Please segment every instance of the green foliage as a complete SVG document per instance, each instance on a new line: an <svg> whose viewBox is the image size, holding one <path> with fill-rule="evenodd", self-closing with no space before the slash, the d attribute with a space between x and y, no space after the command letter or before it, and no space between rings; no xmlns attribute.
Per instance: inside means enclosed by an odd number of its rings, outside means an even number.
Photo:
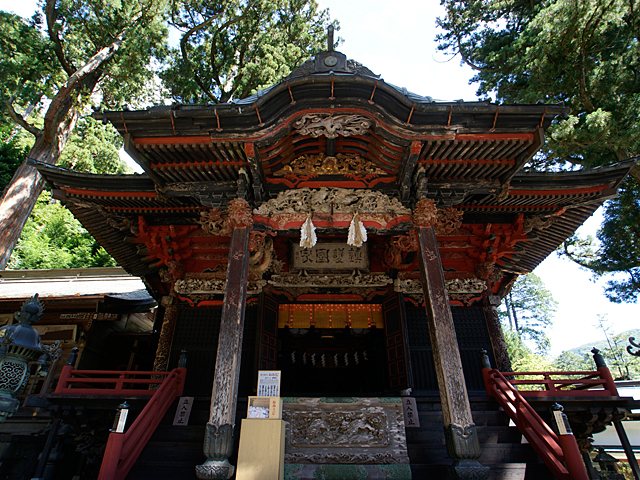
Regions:
<svg viewBox="0 0 640 480"><path fill-rule="evenodd" d="M504 329L503 331L509 357L512 365L513 371L544 371L552 369L549 361L542 355L534 353L528 345L523 341L521 336L514 331Z"/></svg>
<svg viewBox="0 0 640 480"><path fill-rule="evenodd" d="M329 23L328 11L319 11L316 1L298 0L225 0L210 1L196 0L174 1L171 6L171 24L181 32L180 49L172 49L169 65L161 75L174 98L185 103L212 103L226 102L233 98L244 98L257 90L271 85L288 74L293 67L299 64L321 49L326 41L326 29Z"/></svg>
<svg viewBox="0 0 640 480"><path fill-rule="evenodd" d="M67 209L58 202L51 200L50 192L43 192L38 200L30 218L27 222L9 263L9 269L49 269L116 266L115 261L96 242Z"/></svg>
<svg viewBox="0 0 640 480"><path fill-rule="evenodd" d="M26 22L22 17L6 12L0 11L0 98L2 102L13 100L23 106L40 104L41 98L53 96L57 84L64 80L49 43L39 30L38 17Z"/></svg>
<svg viewBox="0 0 640 480"><path fill-rule="evenodd" d="M548 350L550 342L544 330L552 323L553 315L557 307L557 303L540 278L534 274L528 274L519 277L506 297L503 305L499 312L503 322L508 321L509 327L515 333L524 341L532 342L535 346L538 353L543 354Z"/></svg>
<svg viewBox="0 0 640 480"><path fill-rule="evenodd" d="M108 124L104 125L90 117L84 117L79 122L74 132L62 153L59 162L60 166L78 171L103 174L118 174L127 172L127 166L120 158L118 153L123 144L122 138L112 125Z"/></svg>
<svg viewBox="0 0 640 480"><path fill-rule="evenodd" d="M595 369L595 365L591 356L588 351L577 353L576 351L564 351L557 357L553 360L553 368L560 371L592 371Z"/></svg>
<svg viewBox="0 0 640 480"><path fill-rule="evenodd" d="M438 22L444 31L438 37L441 50L460 55L464 61L477 71L474 80L479 82L478 94L485 96L494 95L498 101L528 103L565 103L570 109L569 115L554 122L547 133L547 145L532 166L552 170L578 166L591 167L607 165L640 154L640 40L640 11L634 3L624 0L547 0L532 2L528 0L506 0L498 2L441 0L448 14ZM606 294L618 301L636 301L640 290L637 278L640 258L637 254L637 223L640 192L637 187L626 184L620 200L609 205L603 228L599 235L602 245L600 251L592 249L598 258L579 257L579 251L572 257L601 275L619 270L627 273L628 281L611 281ZM640 180L640 167L636 166L632 171L636 180Z"/></svg>
<svg viewBox="0 0 640 480"><path fill-rule="evenodd" d="M444 32L438 38L442 50L461 54L462 58L477 70L474 80L479 81L479 95L494 93L499 101L532 103L539 102L567 104L571 109L569 117L558 122L550 131L548 160L562 163L566 160L582 165L593 166L610 163L640 151L640 126L636 120L640 109L640 45L637 40L640 29L640 12L627 0L547 0L536 2L525 0L507 0L498 2L442 0L448 15L438 21Z"/></svg>
<svg viewBox="0 0 640 480"><path fill-rule="evenodd" d="M605 292L606 296L613 302L632 302L636 301L640 292L640 265L638 261L640 257L640 184L628 178L621 186L618 197L606 203L604 212L605 220L597 235L599 248L591 238L581 238L574 236L566 241L564 247L565 253L572 259L581 265L591 270L597 275L605 275L611 272L620 272L614 276L610 275Z"/></svg>
<svg viewBox="0 0 640 480"><path fill-rule="evenodd" d="M37 14L29 21L5 12L0 12L0 98L3 102L10 101L18 107L41 106L44 99L52 98L65 87L67 81L74 75L82 78L86 69L94 66L95 56L100 50L112 44L119 35L124 38L115 55L90 74L90 79L77 90L85 102L89 101L96 84L100 84L101 104L115 107L136 99L143 91L153 73L150 59L164 56L167 30L164 20L165 2L148 0L144 1L124 0L115 1L93 0L50 0L42 3L42 12ZM75 101L73 93L68 100Z"/></svg>
<svg viewBox="0 0 640 480"><path fill-rule="evenodd" d="M12 131L5 127L0 129L0 192L2 192L11 179L15 171L22 162L28 153L29 147L21 144L20 139L15 136Z"/></svg>

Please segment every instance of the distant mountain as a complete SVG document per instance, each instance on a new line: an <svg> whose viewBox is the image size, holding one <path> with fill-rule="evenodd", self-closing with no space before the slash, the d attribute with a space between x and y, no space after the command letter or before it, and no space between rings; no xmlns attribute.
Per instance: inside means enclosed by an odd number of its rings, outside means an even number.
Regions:
<svg viewBox="0 0 640 480"><path fill-rule="evenodd" d="M590 354L591 349L595 347L601 350L608 348L607 340L603 337L599 340L583 344L583 345L567 350L569 351L581 355L586 353ZM624 344L625 348L628 343L628 337L635 337L636 341L640 341L640 329L634 329L626 331L616 334L612 336L616 338L621 338Z"/></svg>

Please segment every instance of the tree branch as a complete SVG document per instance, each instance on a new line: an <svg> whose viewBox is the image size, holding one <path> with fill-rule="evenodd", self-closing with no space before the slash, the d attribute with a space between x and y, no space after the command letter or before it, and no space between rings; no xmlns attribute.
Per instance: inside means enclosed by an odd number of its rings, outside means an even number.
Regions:
<svg viewBox="0 0 640 480"><path fill-rule="evenodd" d="M53 43L53 48L57 58L65 72L70 76L74 73L76 69L67 59L64 53L62 42L59 36L55 23L56 10L55 9L56 0L47 0L45 6L45 10L47 25L47 30L49 38Z"/></svg>
<svg viewBox="0 0 640 480"><path fill-rule="evenodd" d="M204 83L196 71L192 68L187 49L188 40L193 34L212 24L216 17L213 14L210 18L192 27L184 33L180 41L180 49L182 58L185 64L192 74L195 82L210 99L218 103L218 100Z"/></svg>
<svg viewBox="0 0 640 480"><path fill-rule="evenodd" d="M36 127L26 121L26 119L16 112L13 106L13 102L14 98L12 96L9 100L5 100L5 104L7 108L10 117L19 125L27 131L36 137L40 135L42 131Z"/></svg>
<svg viewBox="0 0 640 480"><path fill-rule="evenodd" d="M64 86L66 89L71 89L86 76L97 70L114 56L124 40L127 30L126 28L117 35L112 43L102 48L95 53L81 68L76 70L69 78ZM132 25L136 23L141 15L140 13L137 17L131 20Z"/></svg>

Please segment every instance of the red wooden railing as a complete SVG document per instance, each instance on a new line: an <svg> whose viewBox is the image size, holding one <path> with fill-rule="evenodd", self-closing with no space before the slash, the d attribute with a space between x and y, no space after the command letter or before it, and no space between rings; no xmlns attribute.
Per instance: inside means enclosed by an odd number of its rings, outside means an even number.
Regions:
<svg viewBox="0 0 640 480"><path fill-rule="evenodd" d="M175 372L147 371L121 371L99 370L76 370L70 365L65 365L62 370L54 393L64 395L101 396L112 396L127 397L142 396L151 397L156 391L150 387L161 385L165 379Z"/></svg>
<svg viewBox="0 0 640 480"><path fill-rule="evenodd" d="M187 370L183 368L177 368L169 372L152 372L164 376L162 383L158 389L152 392L151 398L133 423L125 433L111 432L108 438L98 480L120 480L124 479L136 461L174 400L182 394Z"/></svg>
<svg viewBox="0 0 640 480"><path fill-rule="evenodd" d="M555 477L562 480L588 480L587 472L575 439L572 434L558 435L550 428L526 400L521 392L498 370L489 368L483 368L483 376L487 392L491 397L495 398L528 441Z"/></svg>
<svg viewBox="0 0 640 480"><path fill-rule="evenodd" d="M138 396L151 397L144 408L125 433L110 432L107 443L98 480L121 480L125 478L174 400L182 394L186 375L186 368L177 368L169 372L150 372L86 370L76 370L70 365L66 365L62 371L55 391L56 395L115 396L125 399ZM159 385L157 389L150 388Z"/></svg>
<svg viewBox="0 0 640 480"><path fill-rule="evenodd" d="M508 378L511 384L516 386L527 386L526 389L518 389L524 397L536 398L557 397L591 397L596 396L617 397L618 393L614 380L607 366L599 368L595 371L569 371L557 372L547 371L525 372L501 372L504 377Z"/></svg>

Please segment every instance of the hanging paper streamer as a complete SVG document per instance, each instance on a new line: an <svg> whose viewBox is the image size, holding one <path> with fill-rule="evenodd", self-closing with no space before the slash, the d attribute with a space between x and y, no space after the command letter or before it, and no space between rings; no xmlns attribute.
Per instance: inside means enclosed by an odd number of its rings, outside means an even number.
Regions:
<svg viewBox="0 0 640 480"><path fill-rule="evenodd" d="M309 214L306 219L301 228L301 232L300 247L309 249L316 245L317 237L315 231L315 227L313 223L311 218L311 214Z"/></svg>
<svg viewBox="0 0 640 480"><path fill-rule="evenodd" d="M367 233L363 223L360 220L359 215L357 212L353 217L349 227L348 235L347 244L351 246L360 247L367 241Z"/></svg>

